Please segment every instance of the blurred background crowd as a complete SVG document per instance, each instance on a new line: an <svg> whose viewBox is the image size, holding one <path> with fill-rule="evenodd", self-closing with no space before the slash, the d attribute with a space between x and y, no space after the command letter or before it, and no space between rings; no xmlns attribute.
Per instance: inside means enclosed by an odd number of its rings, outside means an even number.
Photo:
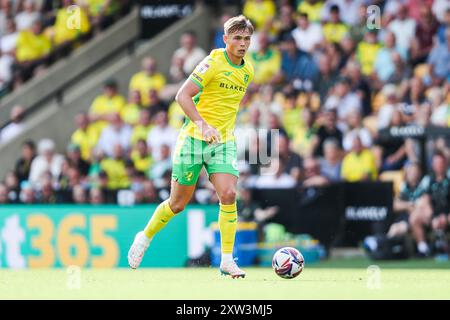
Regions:
<svg viewBox="0 0 450 320"><path fill-rule="evenodd" d="M338 182L377 181L393 181L396 199L393 207L401 213L389 232L394 236L412 229L418 243L423 243L422 227L431 223L434 230L445 230L450 223L450 204L449 137L443 134L427 141L424 149L415 138L384 138L379 132L395 127L448 128L450 124L450 3L446 0L279 0L242 0L242 11L254 24L255 30L247 58L255 66L255 76L241 105L236 127L240 174L239 197L242 203L250 203L248 188L297 188L305 190ZM223 47L223 22L232 16L223 13L211 31L211 48L202 48L197 45L195 33L188 30L179 39L179 48L172 55L170 73L158 73L158 61L150 57L143 58L141 67L129 81L129 88L119 88L116 79L106 81L87 112L78 114L74 120L77 128L65 150L56 150L52 140L27 141L13 171L9 172L0 186L0 203L151 203L167 199L170 189L172 153L178 132L184 121L184 114L174 99L176 92L198 63L214 48ZM0 85L3 90L12 90L48 64L66 54L112 23L129 8L127 1L81 1L90 28L74 35L58 25L59 14L74 1L64 0L60 7L54 7L54 1L2 1L0 16ZM217 203L217 196L203 171L192 203ZM11 123L0 132L0 144L20 132L24 115L22 107L16 106L11 113ZM279 156L268 163L254 162L260 150L271 146L271 128L280 133L274 146ZM255 210L240 210L244 218L255 219ZM259 220L275 213L270 211L257 211ZM419 251L426 253L428 248L421 245Z"/></svg>

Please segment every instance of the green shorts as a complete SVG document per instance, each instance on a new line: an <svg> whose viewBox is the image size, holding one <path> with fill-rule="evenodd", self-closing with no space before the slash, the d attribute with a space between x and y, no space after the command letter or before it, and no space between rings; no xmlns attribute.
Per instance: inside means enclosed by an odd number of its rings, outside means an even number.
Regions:
<svg viewBox="0 0 450 320"><path fill-rule="evenodd" d="M173 156L172 179L183 185L191 185L196 184L202 168L204 166L209 177L214 173L229 173L239 178L239 172L237 166L237 154L235 141L228 141L224 143L216 144L209 144L202 140L196 139L186 134L180 133L176 145Z"/></svg>

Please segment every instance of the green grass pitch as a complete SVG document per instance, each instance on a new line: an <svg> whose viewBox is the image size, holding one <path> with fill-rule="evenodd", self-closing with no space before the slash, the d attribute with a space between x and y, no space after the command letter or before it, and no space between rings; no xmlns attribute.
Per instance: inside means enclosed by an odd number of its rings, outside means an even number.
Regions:
<svg viewBox="0 0 450 320"><path fill-rule="evenodd" d="M207 299L220 300L243 299L364 299L450 299L450 262L419 261L380 263L377 269L366 269L375 263L364 259L347 261L328 261L306 267L299 277L289 280L280 279L270 268L245 268L248 276L244 279L232 279L219 276L217 268L155 269L81 269L79 278L69 275L66 269L0 270L0 300L7 299L159 299L163 300L182 299Z"/></svg>

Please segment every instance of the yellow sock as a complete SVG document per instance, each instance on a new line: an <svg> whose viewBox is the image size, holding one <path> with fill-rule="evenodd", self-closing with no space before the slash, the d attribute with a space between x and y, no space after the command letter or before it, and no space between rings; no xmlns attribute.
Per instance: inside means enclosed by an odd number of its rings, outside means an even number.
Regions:
<svg viewBox="0 0 450 320"><path fill-rule="evenodd" d="M154 237L154 235L158 232L164 227L165 227L169 220L175 216L175 215L169 206L169 200L166 200L159 205L156 209L150 220L144 230L145 235L150 239Z"/></svg>
<svg viewBox="0 0 450 320"><path fill-rule="evenodd" d="M219 221L219 226L221 238L221 246L222 254L232 254L234 245L235 237L237 226L237 207L236 202L228 205L220 204Z"/></svg>

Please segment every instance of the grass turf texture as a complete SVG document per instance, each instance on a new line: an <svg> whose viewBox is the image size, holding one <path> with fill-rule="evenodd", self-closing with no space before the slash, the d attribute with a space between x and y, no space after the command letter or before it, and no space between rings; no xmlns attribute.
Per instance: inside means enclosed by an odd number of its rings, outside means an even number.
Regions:
<svg viewBox="0 0 450 320"><path fill-rule="evenodd" d="M302 274L295 279L285 280L280 278L269 268L245 268L248 276L244 279L232 279L220 276L217 268L161 269L81 269L80 289L69 289L67 284L71 279L65 269L0 270L0 300L7 299L161 299L165 300L178 299L218 299L222 300L235 299L363 299L450 299L450 262L436 262L432 260L376 263L380 270L379 277L366 268L374 262L363 259L327 261L312 265L307 265Z"/></svg>

